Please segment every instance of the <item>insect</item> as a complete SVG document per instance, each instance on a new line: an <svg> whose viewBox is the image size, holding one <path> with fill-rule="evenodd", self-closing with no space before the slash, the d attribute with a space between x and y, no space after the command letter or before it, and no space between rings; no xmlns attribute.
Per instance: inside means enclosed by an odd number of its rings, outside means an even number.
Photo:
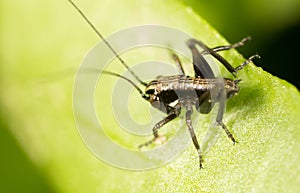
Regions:
<svg viewBox="0 0 300 193"><path fill-rule="evenodd" d="M219 103L218 113L215 121L225 132L230 140L234 143L237 142L222 120L225 110L226 99L231 98L239 92L239 88L238 84L241 80L239 79L235 80L228 78L220 78L216 77L208 62L204 57L206 55L210 55L220 62L235 78L235 74L255 58L261 58L256 54L251 56L245 61L237 67L234 67L217 52L233 49L244 45L244 43L251 39L248 37L243 39L235 44L210 48L200 41L195 39L191 39L187 40L186 44L192 53L194 77L187 76L183 69L182 64L179 58L175 53L172 57L179 69L179 75L167 76L160 76L148 83L142 81L129 67L109 43L96 28L76 5L70 0L69 1L101 39L114 54L119 61L120 61L135 78L139 83L145 86L145 93L130 79L114 72L107 71L103 71L103 73L119 77L130 83L140 94L142 98L148 102L155 108L167 114L167 116L153 126L153 138L149 141L139 146L139 148L146 146L156 141L159 137L158 133L159 129L179 116L184 108L185 110L185 120L194 145L197 151L199 159L199 165L200 169L203 168L203 157L199 143L192 124L192 116L194 107L200 114L206 114L210 113L216 103ZM197 47L199 47L204 50L200 52Z"/></svg>

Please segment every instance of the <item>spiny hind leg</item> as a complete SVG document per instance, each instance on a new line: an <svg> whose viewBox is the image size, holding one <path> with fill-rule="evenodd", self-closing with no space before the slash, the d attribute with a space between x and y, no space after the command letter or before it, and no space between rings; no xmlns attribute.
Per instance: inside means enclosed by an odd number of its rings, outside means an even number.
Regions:
<svg viewBox="0 0 300 193"><path fill-rule="evenodd" d="M244 45L247 41L251 40L251 37L246 37L244 38L240 41L233 44L224 46L220 46L213 48L210 49L211 51L216 52L227 50L228 50L239 47L244 46ZM250 56L247 60L240 65L234 68L233 72L236 72L240 70L249 63L255 58L261 59L259 58L261 57L257 54L253 54L255 55ZM203 54L208 54L208 52L203 52Z"/></svg>
<svg viewBox="0 0 300 193"><path fill-rule="evenodd" d="M255 58L260 58L259 55L256 54L250 57L242 64L235 68L224 58L217 52L219 51L228 50L232 48L240 47L240 46L244 45L245 42L249 40L249 38L245 38L242 40L232 45L215 47L216 48L211 48L207 47L204 43L198 40L194 39L189 40L189 42L193 42L193 44L197 44L198 45L204 49L205 50L201 52L201 55L210 54L216 59L223 64L226 69L234 76L235 76L235 73L240 70L249 63Z"/></svg>
<svg viewBox="0 0 300 193"><path fill-rule="evenodd" d="M245 66L249 63L255 58L261 59L259 58L261 57L257 54L250 56L249 58L240 65L235 68L234 71L236 72L244 68L244 66Z"/></svg>
<svg viewBox="0 0 300 193"><path fill-rule="evenodd" d="M243 46L244 46L247 41L251 40L251 37L246 37L244 38L240 41L230 45L220 46L218 46L210 49L214 52L216 52L228 50L235 48L237 48ZM206 52L205 54L207 54Z"/></svg>

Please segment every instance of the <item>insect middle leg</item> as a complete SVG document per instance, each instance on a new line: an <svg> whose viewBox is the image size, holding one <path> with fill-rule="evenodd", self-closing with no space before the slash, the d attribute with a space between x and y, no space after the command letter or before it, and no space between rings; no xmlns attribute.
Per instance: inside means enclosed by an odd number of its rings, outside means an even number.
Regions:
<svg viewBox="0 0 300 193"><path fill-rule="evenodd" d="M174 109L174 111L173 111L166 117L162 120L155 124L155 126L153 128L153 132L154 138L147 142L138 146L138 148L140 148L144 146L147 146L151 144L159 137L158 132L159 129L166 124L174 119L180 115L180 109Z"/></svg>
<svg viewBox="0 0 300 193"><path fill-rule="evenodd" d="M204 167L202 166L203 158L199 143L198 142L196 135L193 128L192 123L191 117L192 113L193 113L192 108L189 104L187 107L186 118L186 123L188 127L193 143L198 153L199 159L199 165L200 169Z"/></svg>

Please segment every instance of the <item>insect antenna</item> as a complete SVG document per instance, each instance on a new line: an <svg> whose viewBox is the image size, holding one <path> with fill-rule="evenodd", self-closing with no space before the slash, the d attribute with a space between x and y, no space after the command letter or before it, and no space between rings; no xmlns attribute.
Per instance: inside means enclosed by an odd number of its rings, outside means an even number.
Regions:
<svg viewBox="0 0 300 193"><path fill-rule="evenodd" d="M114 49L102 35L97 29L85 15L77 6L72 0L68 0L72 5L79 13L90 26L96 33L100 38L104 42L117 58L122 64L135 78L139 83L145 86L147 86L147 83L143 82L129 67L125 62ZM118 77L122 78L121 76ZM132 82L131 79L130 81Z"/></svg>
<svg viewBox="0 0 300 193"><path fill-rule="evenodd" d="M145 100L149 100L149 96L143 93L143 92L133 81L126 77L117 73L111 72L112 71L101 70L101 73L110 75L115 76L121 78L125 80L133 86L140 94ZM94 73L99 72L99 69L93 68L85 68L84 67L83 72L88 73Z"/></svg>
<svg viewBox="0 0 300 193"><path fill-rule="evenodd" d="M140 94L145 100L149 100L149 96L145 95L143 92L133 81L126 77L116 73L108 71L102 71L102 73L111 75L116 76L125 80L131 84Z"/></svg>

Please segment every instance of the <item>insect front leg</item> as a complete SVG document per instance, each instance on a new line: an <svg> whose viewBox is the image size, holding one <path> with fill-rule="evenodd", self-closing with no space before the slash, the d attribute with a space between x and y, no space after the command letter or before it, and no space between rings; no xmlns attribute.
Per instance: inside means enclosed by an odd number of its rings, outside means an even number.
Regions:
<svg viewBox="0 0 300 193"><path fill-rule="evenodd" d="M178 109L174 109L170 114L169 112L169 115L162 120L155 124L155 126L153 128L153 134L154 138L147 142L138 146L138 148L140 148L144 146L147 146L151 144L159 137L158 132L159 129L166 124L174 119L179 116L181 111L180 111L179 107Z"/></svg>
<svg viewBox="0 0 300 193"><path fill-rule="evenodd" d="M203 158L199 143L198 142L196 135L193 128L192 123L191 116L193 112L192 108L189 104L187 107L186 118L186 123L188 127L193 143L198 153L199 159L199 165L200 169L204 167L202 167L203 159Z"/></svg>

